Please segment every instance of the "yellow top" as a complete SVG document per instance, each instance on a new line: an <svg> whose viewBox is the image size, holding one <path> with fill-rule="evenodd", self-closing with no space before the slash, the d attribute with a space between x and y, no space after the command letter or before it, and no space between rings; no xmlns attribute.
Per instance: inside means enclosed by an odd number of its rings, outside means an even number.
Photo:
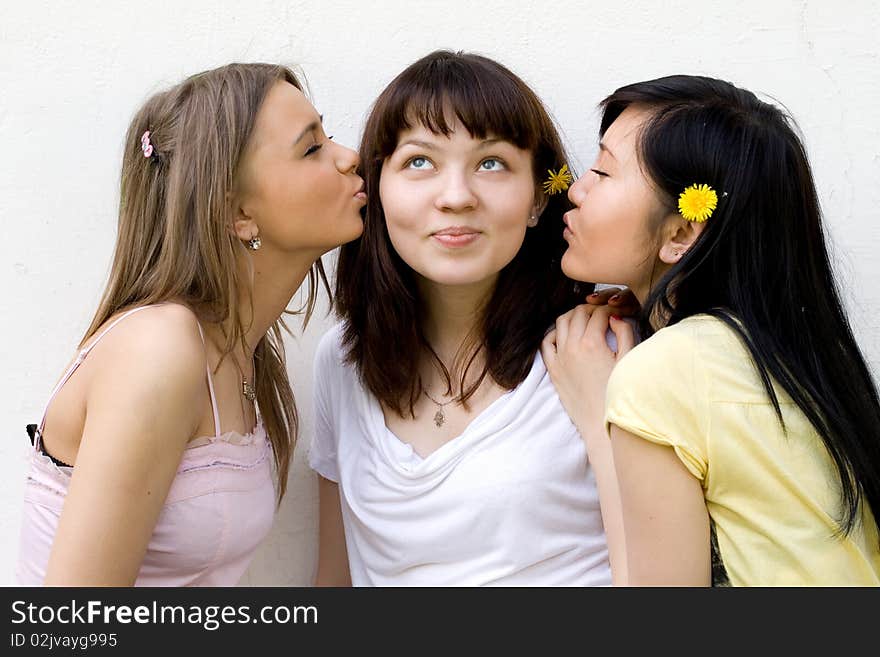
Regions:
<svg viewBox="0 0 880 657"><path fill-rule="evenodd" d="M759 586L880 586L880 543L877 526L866 504L862 504L862 521L849 536L835 536L842 507L837 470L817 432L780 386L775 387L787 429L784 433L747 349L734 331L715 317L700 314L663 329L628 353L614 369L607 390L606 422L655 443L671 446L688 470L701 481L707 508L716 530L720 555L732 585Z"/></svg>

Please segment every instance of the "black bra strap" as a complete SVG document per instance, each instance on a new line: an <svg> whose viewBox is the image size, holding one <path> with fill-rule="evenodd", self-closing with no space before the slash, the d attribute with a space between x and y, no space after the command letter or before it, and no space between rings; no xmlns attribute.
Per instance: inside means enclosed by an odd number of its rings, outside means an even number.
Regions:
<svg viewBox="0 0 880 657"><path fill-rule="evenodd" d="M26 430L31 442L32 447L34 445L38 428L38 424L26 424ZM49 457L52 462L57 465L63 467L74 467L57 459L47 452L41 441L40 450L41 453Z"/></svg>

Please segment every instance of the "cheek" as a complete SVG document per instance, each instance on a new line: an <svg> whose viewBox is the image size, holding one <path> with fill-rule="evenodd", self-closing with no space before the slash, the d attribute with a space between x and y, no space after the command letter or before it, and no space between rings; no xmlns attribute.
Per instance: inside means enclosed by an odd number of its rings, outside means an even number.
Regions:
<svg viewBox="0 0 880 657"><path fill-rule="evenodd" d="M328 208L338 206L340 202L346 200L343 177L335 167L329 164L316 169L311 175L302 177L302 179L297 181L297 187L314 198L316 203L323 203Z"/></svg>
<svg viewBox="0 0 880 657"><path fill-rule="evenodd" d="M599 183L595 185L575 214L574 232L578 235L579 242L586 242L585 246L591 247L601 245L603 249L612 249L625 246L631 238L631 228L638 214L638 210L624 188L611 182Z"/></svg>
<svg viewBox="0 0 880 657"><path fill-rule="evenodd" d="M571 243L562 260L563 271L572 278L602 283L633 285L640 280L651 267L655 256L648 227L649 216L647 207L640 198L594 195L579 211L573 226L576 233L576 239Z"/></svg>
<svg viewBox="0 0 880 657"><path fill-rule="evenodd" d="M380 179L379 192L379 197L385 217L387 231L393 248L404 261L411 266L417 265L417 251L424 227L424 220L419 218L427 216L423 211L419 212L420 204L419 197L409 185L403 184L392 176L384 176Z"/></svg>
<svg viewBox="0 0 880 657"><path fill-rule="evenodd" d="M523 210L521 205L516 207L512 207L505 213L500 216L499 220L495 223L493 232L496 240L506 250L514 249L514 254L519 248L524 240L528 228L527 223L531 208Z"/></svg>
<svg viewBox="0 0 880 657"><path fill-rule="evenodd" d="M270 214L283 216L288 218L301 216L303 208L313 207L321 207L318 203L323 201L326 185L322 185L320 180L316 180L317 176L313 172L291 171L281 168L277 168L261 174L258 179L259 191L264 207Z"/></svg>
<svg viewBox="0 0 880 657"><path fill-rule="evenodd" d="M530 194L518 190L509 194L502 194L499 206L500 214L504 219L507 224L513 225L526 224L533 209L534 197Z"/></svg>
<svg viewBox="0 0 880 657"><path fill-rule="evenodd" d="M384 177L380 180L379 195L389 232L393 240L395 235L403 237L410 232L413 237L420 236L426 225L426 202L418 188L391 177Z"/></svg>
<svg viewBox="0 0 880 657"><path fill-rule="evenodd" d="M620 283L615 277L619 275L619 270L626 268L625 261L628 256L627 238L623 229L625 222L622 209L612 196L595 189L581 204L577 209L568 215L574 237L568 239L569 246L563 256L561 264L564 273L572 279L605 283L613 282Z"/></svg>
<svg viewBox="0 0 880 657"><path fill-rule="evenodd" d="M262 232L277 230L283 226L282 218L291 215L301 201L303 192L296 183L291 186L287 177L280 170L267 168L255 176L250 186L250 209Z"/></svg>
<svg viewBox="0 0 880 657"><path fill-rule="evenodd" d="M523 180L486 190L481 193L482 210L478 212L482 217L482 223L490 238L486 243L490 250L483 254L490 259L491 265L499 270L513 259L521 247L528 229L527 223L533 208L534 198L531 188L532 180Z"/></svg>
<svg viewBox="0 0 880 657"><path fill-rule="evenodd" d="M491 190L491 194L484 195L487 208L491 215L493 224L500 230L516 233L524 233L530 216L534 208L535 199L530 187L531 183L526 181L513 185L508 185Z"/></svg>

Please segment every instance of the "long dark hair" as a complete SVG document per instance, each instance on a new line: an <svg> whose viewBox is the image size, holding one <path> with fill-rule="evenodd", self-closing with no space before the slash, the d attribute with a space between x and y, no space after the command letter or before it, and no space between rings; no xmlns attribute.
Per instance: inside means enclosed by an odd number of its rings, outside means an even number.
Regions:
<svg viewBox="0 0 880 657"><path fill-rule="evenodd" d="M427 353L443 372L451 391L451 376L424 336L421 323L424 308L413 270L396 253L390 241L379 195L379 182L384 160L395 151L400 133L419 123L438 135L449 136L456 116L474 138L498 137L532 153L535 181L568 161L559 134L538 97L522 80L496 61L474 54L435 51L412 64L397 76L378 97L367 120L360 149L361 169L370 201L365 208L363 236L341 247L336 278L336 310L344 322L344 340L348 361L355 364L367 388L383 403L403 416L405 408L411 414L422 390L419 368L420 355ZM562 214L571 207L565 194L551 195L536 227L529 228L520 251L502 271L480 319L479 331L461 376L461 401L467 401L487 374L503 388L512 389L526 378L544 334L559 314L576 305L580 295L593 288L589 285L580 287L561 272L560 261L566 245L562 237ZM472 385L464 389L467 371L481 349L485 353L485 367Z"/></svg>
<svg viewBox="0 0 880 657"><path fill-rule="evenodd" d="M603 101L602 135L627 106L636 104L653 112L639 136L638 150L643 170L672 209L679 193L692 183L706 183L719 192L719 203L699 238L685 256L654 286L643 308L644 317L663 317L668 326L694 314L706 313L723 321L738 334L750 352L780 422L785 426L772 382L776 380L814 426L835 463L841 482L843 513L838 521L841 532L849 533L856 526L863 498L876 519L880 508L880 402L867 365L855 341L836 288L824 238L819 204L809 161L793 120L776 106L759 100L753 93L717 79L692 76L672 76L621 87Z"/></svg>

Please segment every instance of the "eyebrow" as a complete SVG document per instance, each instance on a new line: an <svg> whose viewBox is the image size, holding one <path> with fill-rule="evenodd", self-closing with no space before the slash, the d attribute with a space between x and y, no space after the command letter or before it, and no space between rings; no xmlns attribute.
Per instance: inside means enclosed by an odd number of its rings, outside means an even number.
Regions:
<svg viewBox="0 0 880 657"><path fill-rule="evenodd" d="M398 145L398 148L408 145L412 145L424 149L434 150L438 147L435 144L428 142L417 140L408 140L403 142Z"/></svg>
<svg viewBox="0 0 880 657"><path fill-rule="evenodd" d="M616 160L616 158L613 153L604 143L600 141L599 146L600 150L605 152L611 157Z"/></svg>
<svg viewBox="0 0 880 657"><path fill-rule="evenodd" d="M501 138L488 138L481 141L479 147L482 148L495 145L501 143L505 143L513 145L509 140Z"/></svg>
<svg viewBox="0 0 880 657"><path fill-rule="evenodd" d="M397 148L400 148L404 146L410 145L429 150L436 150L438 147L435 143L418 140L407 140L407 141L400 143ZM508 140L499 138L489 138L481 141L477 148L482 148L500 143L509 143Z"/></svg>
<svg viewBox="0 0 880 657"><path fill-rule="evenodd" d="M308 124L305 128L296 139L293 143L295 147L301 141L310 133L318 129L323 123L323 115L319 115L319 121L314 121Z"/></svg>

